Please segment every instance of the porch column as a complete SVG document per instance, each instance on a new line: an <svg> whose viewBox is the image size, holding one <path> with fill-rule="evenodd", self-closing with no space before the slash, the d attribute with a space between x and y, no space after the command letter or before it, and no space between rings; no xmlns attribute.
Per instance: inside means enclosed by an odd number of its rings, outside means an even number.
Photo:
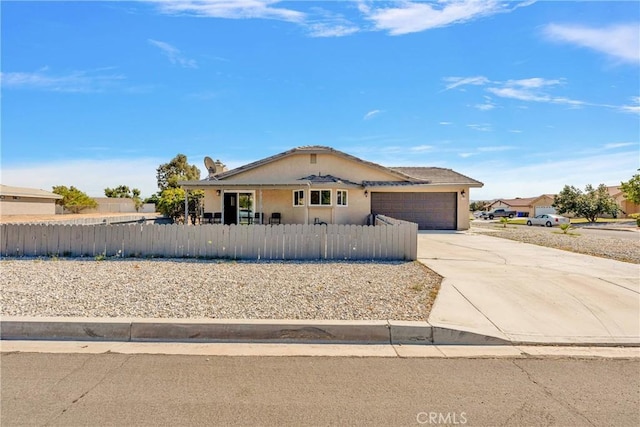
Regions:
<svg viewBox="0 0 640 427"><path fill-rule="evenodd" d="M261 188L259 191L259 215L260 225L264 224L264 220L263 203L263 193Z"/></svg>
<svg viewBox="0 0 640 427"><path fill-rule="evenodd" d="M189 221L188 210L188 198L189 190L185 188L185 214L184 221L185 225L188 225Z"/></svg>

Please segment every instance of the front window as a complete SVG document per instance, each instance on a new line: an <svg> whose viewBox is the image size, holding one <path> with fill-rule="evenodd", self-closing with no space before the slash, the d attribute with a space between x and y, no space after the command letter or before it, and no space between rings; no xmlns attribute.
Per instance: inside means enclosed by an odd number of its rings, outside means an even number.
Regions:
<svg viewBox="0 0 640 427"><path fill-rule="evenodd" d="M345 190L337 190L336 195L336 204L339 206L347 206L347 191Z"/></svg>
<svg viewBox="0 0 640 427"><path fill-rule="evenodd" d="M331 190L310 190L310 205L315 206L327 206L331 205Z"/></svg>
<svg viewBox="0 0 640 427"><path fill-rule="evenodd" d="M296 206L304 206L304 190L295 190L293 193L293 205Z"/></svg>

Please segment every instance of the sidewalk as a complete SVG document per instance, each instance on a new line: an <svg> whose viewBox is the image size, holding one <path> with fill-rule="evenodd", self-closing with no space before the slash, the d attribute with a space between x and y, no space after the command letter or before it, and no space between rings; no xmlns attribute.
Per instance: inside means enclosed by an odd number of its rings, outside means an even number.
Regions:
<svg viewBox="0 0 640 427"><path fill-rule="evenodd" d="M460 232L419 233L418 260L444 277L440 292L428 320L434 326L461 330L494 337L514 343L565 345L640 345L640 269L638 265L584 255L487 236Z"/></svg>

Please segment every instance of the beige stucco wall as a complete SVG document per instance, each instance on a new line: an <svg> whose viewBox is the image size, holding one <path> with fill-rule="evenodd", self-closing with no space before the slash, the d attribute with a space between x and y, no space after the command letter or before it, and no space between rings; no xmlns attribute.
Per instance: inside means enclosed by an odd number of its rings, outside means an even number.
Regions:
<svg viewBox="0 0 640 427"><path fill-rule="evenodd" d="M252 192L254 196L253 212L263 212L264 222L268 223L270 217L275 211L282 214L282 223L302 224L314 222L315 218L328 223L343 224L364 224L370 211L370 200L364 196L364 191L356 188L338 188L347 191L347 206L336 206L336 188L329 188L332 192L332 206L293 206L293 190L305 190L305 201L309 201L309 189L306 185L298 188L294 187L285 189L269 189L250 191L246 189L233 189L220 191L222 195L218 196L215 189L205 189L205 201L204 208L205 212L223 212L223 192L234 193Z"/></svg>
<svg viewBox="0 0 640 427"><path fill-rule="evenodd" d="M280 212L282 216L282 223L313 223L316 218L324 222L336 224L365 224L371 209L370 197L365 196L364 188L341 184L313 184L312 189L330 189L332 193L332 206L313 206L293 207L293 190L305 190L305 202L309 201L309 187L302 181L300 187L292 186L282 189L260 188L259 184L289 184L310 175L330 175L356 183L364 181L399 181L403 178L369 165L331 154L316 154L316 163L311 163L310 153L301 153L288 156L247 171L235 175L229 178L234 184L243 183L248 184L224 189L220 192L254 192L254 212L263 211L265 224L273 212ZM421 192L456 192L458 196L457 222L459 230L469 229L469 186L461 185L448 186L376 187L376 191ZM216 188L205 189L205 212L223 212L223 195L218 196ZM336 193L338 189L348 191L347 206L336 206ZM224 187L224 179L216 183ZM466 197L459 195L464 189Z"/></svg>
<svg viewBox="0 0 640 427"><path fill-rule="evenodd" d="M364 180L400 180L395 176L362 163L356 162L332 154L316 154L316 164L310 162L310 154L304 153L291 155L248 171L233 176L233 181L250 183L261 182L291 182L310 175L331 175L358 183Z"/></svg>
<svg viewBox="0 0 640 427"><path fill-rule="evenodd" d="M6 197L0 200L0 215L53 215L56 213L55 208L55 199L49 199L21 197L19 199L15 199L11 196L4 196Z"/></svg>
<svg viewBox="0 0 640 427"><path fill-rule="evenodd" d="M629 217L630 214L640 213L640 205L635 204L625 199L621 201L617 201L620 207L625 214L624 215L624 216Z"/></svg>
<svg viewBox="0 0 640 427"><path fill-rule="evenodd" d="M155 213L155 204L150 203L144 204L136 212L134 201L128 198L118 198L96 197L94 199L98 204L96 208L84 209L83 208L82 213Z"/></svg>

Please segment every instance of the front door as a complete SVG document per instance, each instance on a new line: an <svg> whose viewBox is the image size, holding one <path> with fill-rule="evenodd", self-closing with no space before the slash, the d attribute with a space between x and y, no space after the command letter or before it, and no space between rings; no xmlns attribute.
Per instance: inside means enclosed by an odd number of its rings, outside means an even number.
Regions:
<svg viewBox="0 0 640 427"><path fill-rule="evenodd" d="M237 193L224 193L224 219L223 223L226 225L237 224L238 210Z"/></svg>

